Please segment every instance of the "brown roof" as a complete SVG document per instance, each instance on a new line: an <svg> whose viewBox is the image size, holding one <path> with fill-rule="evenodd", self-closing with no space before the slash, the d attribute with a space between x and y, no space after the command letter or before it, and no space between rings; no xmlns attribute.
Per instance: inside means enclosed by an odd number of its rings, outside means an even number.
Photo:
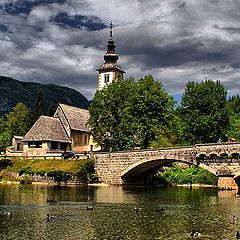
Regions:
<svg viewBox="0 0 240 240"><path fill-rule="evenodd" d="M71 143L63 126L59 118L55 118L46 116L40 116L39 118L27 133L23 138L22 140L23 142L30 141L51 141L64 142Z"/></svg>
<svg viewBox="0 0 240 240"><path fill-rule="evenodd" d="M87 125L88 120L90 115L88 110L75 107L63 104L59 104L59 105L64 113L69 123L71 129L74 130L82 131L86 132L90 132L90 128Z"/></svg>
<svg viewBox="0 0 240 240"><path fill-rule="evenodd" d="M118 63L114 62L105 62L105 63L101 65L99 69L97 69L97 71L106 70L118 69L120 71L124 73L125 73L125 70L124 72L122 68Z"/></svg>

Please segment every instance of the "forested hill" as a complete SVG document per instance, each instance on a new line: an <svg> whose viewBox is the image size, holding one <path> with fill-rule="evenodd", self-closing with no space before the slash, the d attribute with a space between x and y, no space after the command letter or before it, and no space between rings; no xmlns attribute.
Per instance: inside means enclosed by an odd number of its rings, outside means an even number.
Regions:
<svg viewBox="0 0 240 240"><path fill-rule="evenodd" d="M82 108L87 108L89 104L88 100L79 92L73 89L56 85L50 84L44 84L29 82L23 82L4 76L0 76L0 116L11 111L12 107L16 105L17 103L21 102L25 104L28 108L34 108L37 96L39 91L42 91L44 99L45 110L48 111L51 107L55 107L59 103L63 103Z"/></svg>

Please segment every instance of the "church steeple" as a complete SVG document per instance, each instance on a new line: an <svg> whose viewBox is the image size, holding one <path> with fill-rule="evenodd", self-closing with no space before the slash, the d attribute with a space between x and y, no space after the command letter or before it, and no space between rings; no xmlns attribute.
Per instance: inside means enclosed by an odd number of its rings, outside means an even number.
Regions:
<svg viewBox="0 0 240 240"><path fill-rule="evenodd" d="M112 32L113 27L112 22L110 22L109 29L109 37L107 47L107 51L105 55L104 56L105 63L101 65L99 69L97 71L99 72L98 77L98 90L99 90L103 89L106 85L110 84L113 82L123 78L123 74L124 72L119 64L117 63L118 57L117 53L115 51L116 46L115 45L113 38L113 30Z"/></svg>
<svg viewBox="0 0 240 240"><path fill-rule="evenodd" d="M116 52L115 51L115 47L116 47L113 40L112 31L113 25L112 27L112 22L110 22L109 29L110 29L109 34L109 38L107 47L107 51L105 55L104 56L104 60L107 62L114 61L112 62L117 62L118 58L118 56Z"/></svg>

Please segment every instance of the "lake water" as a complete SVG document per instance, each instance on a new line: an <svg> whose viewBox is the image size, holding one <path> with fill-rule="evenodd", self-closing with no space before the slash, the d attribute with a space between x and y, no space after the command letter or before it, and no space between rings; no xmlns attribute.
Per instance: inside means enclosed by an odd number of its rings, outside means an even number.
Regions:
<svg viewBox="0 0 240 240"><path fill-rule="evenodd" d="M222 239L227 240L236 239L236 231L240 229L238 222L233 216L240 217L240 198L235 198L235 192L231 191L219 191L213 188L198 188L168 187L164 188L156 187L131 187L89 186L67 187L47 186L25 185L0 185L0 213L14 211L11 217L6 214L0 214L0 240L8 239L27 240L50 239L83 240L94 239L98 240L123 239L139 240L152 239L162 239L166 240L175 239ZM194 229L202 234L198 237L190 237L190 231ZM49 221L46 219L47 214L57 216ZM47 202L47 199L53 199L57 201L51 204ZM92 206L94 211L87 211L87 206ZM134 209L137 206L141 209L136 213Z"/></svg>

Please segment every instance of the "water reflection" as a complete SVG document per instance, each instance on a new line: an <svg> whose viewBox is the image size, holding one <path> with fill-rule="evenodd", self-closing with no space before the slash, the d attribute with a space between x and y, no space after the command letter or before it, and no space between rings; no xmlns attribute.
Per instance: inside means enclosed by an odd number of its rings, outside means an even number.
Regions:
<svg viewBox="0 0 240 240"><path fill-rule="evenodd" d="M10 186L0 185L0 212L13 210L13 216L10 217L5 214L0 214L0 239L83 239L165 239L192 239L189 234L193 229L201 233L201 239L236 239L236 231L240 229L237 218L240 218L239 206L240 204L240 198L235 198L235 192L229 191L217 191L216 189L180 188L140 187L114 187L104 186L98 187L88 186L70 187L19 185L12 185ZM56 215L56 219L47 222L46 214ZM93 206L94 211L87 211L87 206ZM53 199L57 201L50 204L46 199ZM140 210L138 211L133 210L137 205Z"/></svg>

